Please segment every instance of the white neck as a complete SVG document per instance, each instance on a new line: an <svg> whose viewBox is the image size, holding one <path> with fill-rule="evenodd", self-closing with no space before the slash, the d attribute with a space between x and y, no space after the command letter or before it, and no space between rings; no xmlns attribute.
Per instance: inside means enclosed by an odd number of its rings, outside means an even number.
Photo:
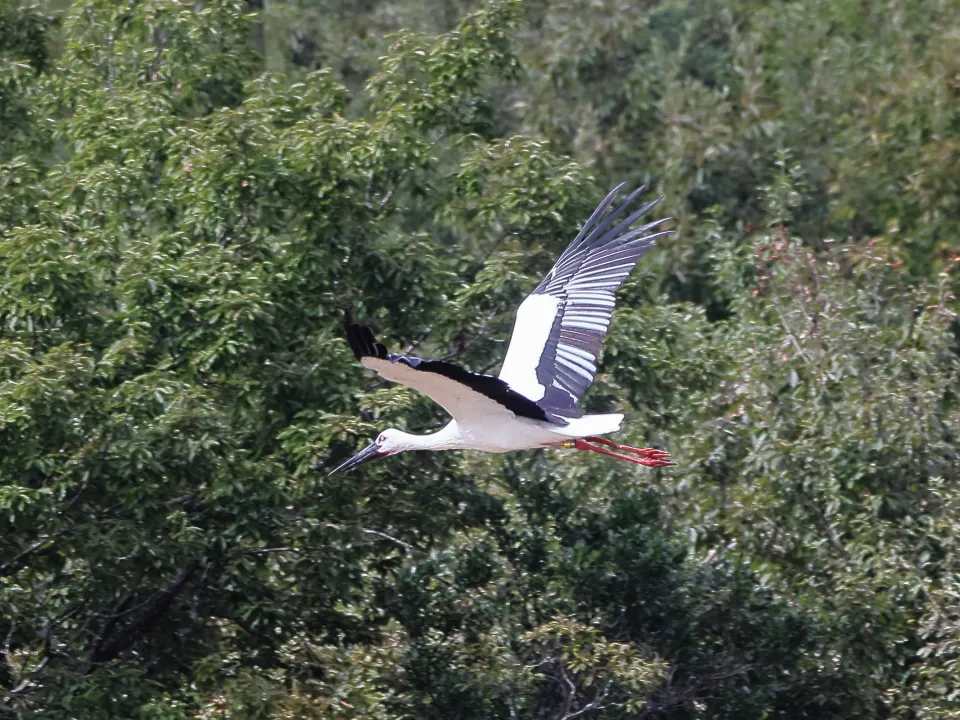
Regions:
<svg viewBox="0 0 960 720"><path fill-rule="evenodd" d="M456 421L452 421L435 433L424 435L417 435L396 431L400 436L399 451L420 450L444 450L461 449L465 447Z"/></svg>

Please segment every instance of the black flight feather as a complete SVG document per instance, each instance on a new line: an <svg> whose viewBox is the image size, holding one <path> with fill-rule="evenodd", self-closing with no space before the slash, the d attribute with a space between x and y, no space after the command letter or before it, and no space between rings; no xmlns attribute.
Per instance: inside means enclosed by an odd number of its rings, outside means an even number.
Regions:
<svg viewBox="0 0 960 720"><path fill-rule="evenodd" d="M471 372L455 364L440 360L434 360L389 353L384 345L377 342L370 328L354 323L348 318L345 322L347 341L357 360L368 357L386 360L392 363L402 363L418 371L438 374L463 385L491 399L518 416L563 425L568 424L563 418L549 414L535 402L511 389L507 383L495 377Z"/></svg>

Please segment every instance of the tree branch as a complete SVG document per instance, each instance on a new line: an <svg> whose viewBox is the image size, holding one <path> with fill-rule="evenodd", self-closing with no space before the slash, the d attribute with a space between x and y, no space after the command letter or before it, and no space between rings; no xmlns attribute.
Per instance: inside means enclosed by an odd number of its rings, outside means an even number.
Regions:
<svg viewBox="0 0 960 720"><path fill-rule="evenodd" d="M106 641L123 609L119 608L107 622L98 637L82 668L83 674L88 674L93 665L113 659L128 649L138 640L140 635L155 625L166 613L178 595L184 590L193 574L202 566L197 559L189 559L179 572L155 598L141 616L124 629L123 635L107 645ZM133 597L131 593L127 598Z"/></svg>
<svg viewBox="0 0 960 720"><path fill-rule="evenodd" d="M18 566L20 561L49 543L52 543L52 537L46 536L19 553L10 560L0 565L0 577L5 577L12 574L18 570Z"/></svg>
<svg viewBox="0 0 960 720"><path fill-rule="evenodd" d="M567 692L563 709L559 717L560 720L564 720L569 717L570 709L576 693L576 687L567 674L565 667L561 664L559 667L561 677L567 686Z"/></svg>
<svg viewBox="0 0 960 720"><path fill-rule="evenodd" d="M102 627L96 635L86 656L81 665L80 672L81 675L87 675L96 661L99 652L113 628L116 624L131 600L135 597L135 592L130 591L126 594L114 605Z"/></svg>

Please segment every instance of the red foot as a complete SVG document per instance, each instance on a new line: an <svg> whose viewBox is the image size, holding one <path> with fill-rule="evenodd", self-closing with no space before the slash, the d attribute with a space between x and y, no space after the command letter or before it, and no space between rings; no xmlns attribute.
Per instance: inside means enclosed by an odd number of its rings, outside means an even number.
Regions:
<svg viewBox="0 0 960 720"><path fill-rule="evenodd" d="M664 451L650 448L638 448L619 444L604 438L594 437L574 440L573 447L578 450L587 450L614 457L648 467L665 467L677 465L670 458L670 454ZM638 457L608 450L590 444L586 441L593 442L618 449L628 453L632 453ZM563 443L564 447L569 447L568 443Z"/></svg>
<svg viewBox="0 0 960 720"><path fill-rule="evenodd" d="M670 455L668 452L653 448L639 448L620 444L605 438L593 436L583 439L587 441L619 449L623 451L632 453L651 459L670 460ZM676 464L671 462L670 464Z"/></svg>

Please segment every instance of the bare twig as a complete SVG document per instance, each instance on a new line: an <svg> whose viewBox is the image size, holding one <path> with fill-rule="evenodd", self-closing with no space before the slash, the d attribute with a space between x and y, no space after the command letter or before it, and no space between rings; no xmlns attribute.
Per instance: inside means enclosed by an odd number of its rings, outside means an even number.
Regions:
<svg viewBox="0 0 960 720"><path fill-rule="evenodd" d="M378 213L382 215L393 196L395 192L400 186L409 173L410 168L406 168L401 174L389 191L385 194L378 208Z"/></svg>
<svg viewBox="0 0 960 720"><path fill-rule="evenodd" d="M409 551L413 551L415 549L412 545L392 536L377 530L367 529L361 528L361 532L365 534L377 536L395 543Z"/></svg>
<svg viewBox="0 0 960 720"><path fill-rule="evenodd" d="M565 667L561 664L559 668L561 677L567 686L567 694L565 698L564 708L559 716L560 720L564 720L569 717L570 709L576 693L576 688L574 684L567 674Z"/></svg>
<svg viewBox="0 0 960 720"><path fill-rule="evenodd" d="M810 503L813 507L820 520L830 544L839 552L846 557L847 552L844 546L841 542L835 530L831 524L829 518L824 510L816 499L811 498Z"/></svg>
<svg viewBox="0 0 960 720"><path fill-rule="evenodd" d="M788 324L783 314L778 306L774 302L773 306L787 337L798 353L801 358L805 361L808 366L813 366L816 364L813 360L800 345L795 334Z"/></svg>
<svg viewBox="0 0 960 720"><path fill-rule="evenodd" d="M570 720L583 714L590 711L602 709L607 706L602 705L603 701L607 698L613 680L608 678L603 691L600 695L579 710L570 714L564 716L561 720Z"/></svg>
<svg viewBox="0 0 960 720"><path fill-rule="evenodd" d="M289 547L277 547L273 548L260 548L247 550L244 554L255 555L260 555L273 553L292 552L296 553L299 552L299 548Z"/></svg>
<svg viewBox="0 0 960 720"><path fill-rule="evenodd" d="M9 622L9 628L0 651L3 655L4 659L10 670L12 673L14 670L14 665L10 654L12 639L16 628L17 620L16 610L14 610L11 615Z"/></svg>

